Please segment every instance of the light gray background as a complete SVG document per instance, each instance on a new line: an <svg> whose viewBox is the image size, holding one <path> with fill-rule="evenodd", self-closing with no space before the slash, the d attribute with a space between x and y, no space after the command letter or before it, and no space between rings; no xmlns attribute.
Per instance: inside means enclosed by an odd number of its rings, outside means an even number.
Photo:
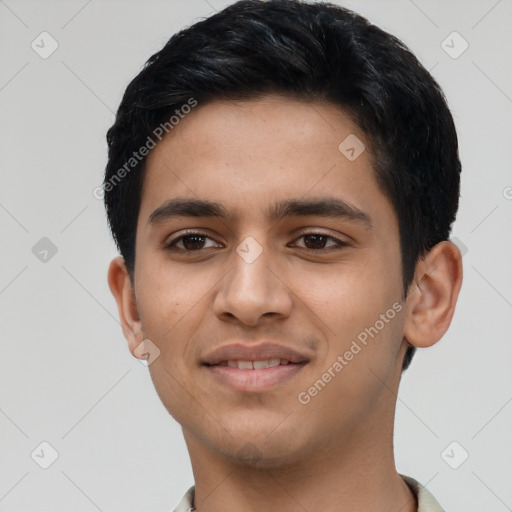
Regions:
<svg viewBox="0 0 512 512"><path fill-rule="evenodd" d="M175 31L231 3L222 0L110 1L91 0L49 1L0 0L0 165L2 180L0 191L1 264L0 269L0 310L2 354L0 361L0 511L169 511L194 481L180 429L161 404L153 388L147 368L130 355L117 319L117 311L106 282L107 265L116 251L107 229L103 205L92 193L101 182L106 159L105 135L125 88L151 54L160 49ZM397 0L342 2L406 42L444 88L458 129L463 170L461 208L452 234L467 251L463 258L465 273L460 298L450 330L438 345L419 352L404 376L398 399L395 446L398 470L424 483L448 511L512 510L511 464L512 382L510 363L512 356L512 277L511 264L512 177L509 154L512 130L512 2L508 0L453 1ZM447 54L441 44L455 30L470 44L456 60ZM31 250L42 237L50 238L58 252L43 263ZM50 40L39 41L44 30L58 42L58 49L45 60L31 48L32 40L48 49ZM51 454L40 442L51 443L59 457L48 469L42 469L30 455L40 462ZM445 43L460 51L462 42L453 38ZM465 449L470 457L457 469L450 468L462 459ZM444 451L453 440L459 444Z"/></svg>

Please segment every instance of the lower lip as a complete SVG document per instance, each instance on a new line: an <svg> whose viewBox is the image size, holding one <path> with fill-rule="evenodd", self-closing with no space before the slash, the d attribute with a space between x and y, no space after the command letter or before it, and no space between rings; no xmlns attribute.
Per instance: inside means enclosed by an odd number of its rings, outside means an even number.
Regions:
<svg viewBox="0 0 512 512"><path fill-rule="evenodd" d="M242 369L225 366L207 366L207 368L218 381L238 391L247 393L254 392L252 393L270 390L275 387L284 383L298 374L307 363L298 364L288 363L290 364L260 369Z"/></svg>

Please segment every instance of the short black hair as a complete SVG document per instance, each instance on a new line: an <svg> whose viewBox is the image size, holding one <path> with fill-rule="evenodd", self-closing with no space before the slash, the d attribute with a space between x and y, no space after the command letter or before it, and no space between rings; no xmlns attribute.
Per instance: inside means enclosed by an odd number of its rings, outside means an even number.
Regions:
<svg viewBox="0 0 512 512"><path fill-rule="evenodd" d="M417 261L436 244L448 239L458 209L461 165L458 153L458 141L453 119L440 86L402 41L381 29L351 10L329 3L314 3L298 0L241 0L173 35L161 50L150 57L141 71L127 87L113 124L107 133L108 159L103 186L105 203L110 229L132 278L135 264L135 239L146 160L135 153L154 139L155 127L163 126L171 127L168 119L193 101L200 105L219 99L236 100L258 99L269 93L283 94L301 101L326 101L342 108L365 134L378 184L392 204L398 217L404 299L412 282ZM410 345L403 361L402 369L409 367L415 348Z"/></svg>

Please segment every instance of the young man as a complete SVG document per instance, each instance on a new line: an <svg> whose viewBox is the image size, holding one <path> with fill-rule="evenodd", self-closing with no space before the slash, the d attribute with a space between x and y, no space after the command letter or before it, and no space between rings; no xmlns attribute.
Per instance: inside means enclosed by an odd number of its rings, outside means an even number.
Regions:
<svg viewBox="0 0 512 512"><path fill-rule="evenodd" d="M448 238L458 208L460 165L455 127L440 87L400 41L354 13L331 4L243 0L175 35L128 86L112 128L108 131L109 157L104 184L105 202L111 229L122 255L111 262L108 277L132 355L148 359L151 378L166 409L181 424L196 481L178 506L176 512L305 511L437 512L443 509L419 482L396 471L393 452L394 413L401 373L409 364L416 348L434 345L450 326L462 280L461 252Z"/></svg>

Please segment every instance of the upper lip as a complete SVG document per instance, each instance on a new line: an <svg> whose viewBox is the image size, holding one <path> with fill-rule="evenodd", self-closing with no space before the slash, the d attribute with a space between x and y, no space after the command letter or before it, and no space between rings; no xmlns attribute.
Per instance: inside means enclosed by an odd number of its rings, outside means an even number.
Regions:
<svg viewBox="0 0 512 512"><path fill-rule="evenodd" d="M309 359L304 355L291 348L283 346L278 344L265 342L266 343L253 344L249 345L241 343L226 344L215 349L206 356L203 363L207 365L216 365L226 361L258 361L276 359L287 360L293 363L301 363L308 362Z"/></svg>

